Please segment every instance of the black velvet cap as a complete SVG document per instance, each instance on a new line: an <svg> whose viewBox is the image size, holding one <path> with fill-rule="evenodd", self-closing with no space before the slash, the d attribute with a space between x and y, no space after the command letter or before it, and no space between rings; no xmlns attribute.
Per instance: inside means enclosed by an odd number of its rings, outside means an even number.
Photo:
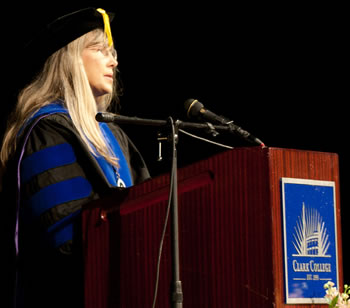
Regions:
<svg viewBox="0 0 350 308"><path fill-rule="evenodd" d="M96 8L85 8L60 17L50 23L36 36L31 40L25 48L29 51L36 50L41 50L42 55L46 58L48 57L56 51L68 44L79 37L97 28L104 29L104 22L102 14L95 9ZM108 13L111 21L114 15Z"/></svg>
<svg viewBox="0 0 350 308"><path fill-rule="evenodd" d="M106 22L102 14L95 8L89 7L67 14L56 19L48 24L24 46L24 52L27 58L29 58L24 68L26 70L25 75L33 77L40 69L48 57L71 42L83 35L97 28L106 29ZM109 19L111 21L115 15L111 13L108 13Z"/></svg>

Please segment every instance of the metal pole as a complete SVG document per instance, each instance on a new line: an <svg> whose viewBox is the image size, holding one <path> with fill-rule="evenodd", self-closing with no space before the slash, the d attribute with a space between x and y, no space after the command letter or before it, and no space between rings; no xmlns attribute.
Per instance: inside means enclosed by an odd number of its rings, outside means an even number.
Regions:
<svg viewBox="0 0 350 308"><path fill-rule="evenodd" d="M171 308L182 308L183 299L182 286L180 278L179 246L179 239L178 216L178 194L177 171L177 152L176 147L178 135L178 127L177 123L172 123L173 153L172 175L173 179L172 199L171 206L171 217L172 245L172 271L173 277L171 289Z"/></svg>

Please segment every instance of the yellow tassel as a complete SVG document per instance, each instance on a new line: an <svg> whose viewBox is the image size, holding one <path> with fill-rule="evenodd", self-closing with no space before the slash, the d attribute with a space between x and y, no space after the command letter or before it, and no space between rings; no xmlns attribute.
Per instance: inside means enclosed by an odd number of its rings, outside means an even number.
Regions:
<svg viewBox="0 0 350 308"><path fill-rule="evenodd" d="M100 8L96 10L102 15L104 23L104 30L107 36L108 40L108 45L111 46L113 45L113 41L112 37L110 24L109 17L105 10L104 10Z"/></svg>

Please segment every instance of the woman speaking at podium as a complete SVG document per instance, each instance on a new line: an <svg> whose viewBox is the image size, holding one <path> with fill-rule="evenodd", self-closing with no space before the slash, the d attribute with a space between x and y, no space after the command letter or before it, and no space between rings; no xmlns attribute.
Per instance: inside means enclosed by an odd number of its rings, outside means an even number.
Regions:
<svg viewBox="0 0 350 308"><path fill-rule="evenodd" d="M96 122L95 117L99 111L106 111L113 103L118 102L117 57L110 27L110 15L101 9L87 8L68 14L53 21L31 41L25 52L34 56L39 62L30 59L32 78L19 94L16 106L8 122L1 150L2 194L7 203L2 202L3 211L7 213L6 226L11 229L11 237L5 244L13 243L13 249L6 266L10 264L11 257L16 260L16 270L10 285L16 307L83 307L83 265L79 219L83 205L98 198L111 188L119 186L127 187L149 178L148 170L139 152L123 131L116 125Z"/></svg>

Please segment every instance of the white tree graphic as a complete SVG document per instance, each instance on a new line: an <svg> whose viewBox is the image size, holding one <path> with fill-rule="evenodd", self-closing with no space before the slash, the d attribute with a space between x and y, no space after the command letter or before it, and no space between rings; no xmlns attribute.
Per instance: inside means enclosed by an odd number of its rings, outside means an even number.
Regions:
<svg viewBox="0 0 350 308"><path fill-rule="evenodd" d="M295 232L293 235L294 239L293 244L298 254L293 254L293 256L312 256L329 257L331 256L326 254L330 244L328 237L327 230L321 216L316 209L306 209L304 202L303 204L301 216L298 216L298 220L295 227L294 226Z"/></svg>

